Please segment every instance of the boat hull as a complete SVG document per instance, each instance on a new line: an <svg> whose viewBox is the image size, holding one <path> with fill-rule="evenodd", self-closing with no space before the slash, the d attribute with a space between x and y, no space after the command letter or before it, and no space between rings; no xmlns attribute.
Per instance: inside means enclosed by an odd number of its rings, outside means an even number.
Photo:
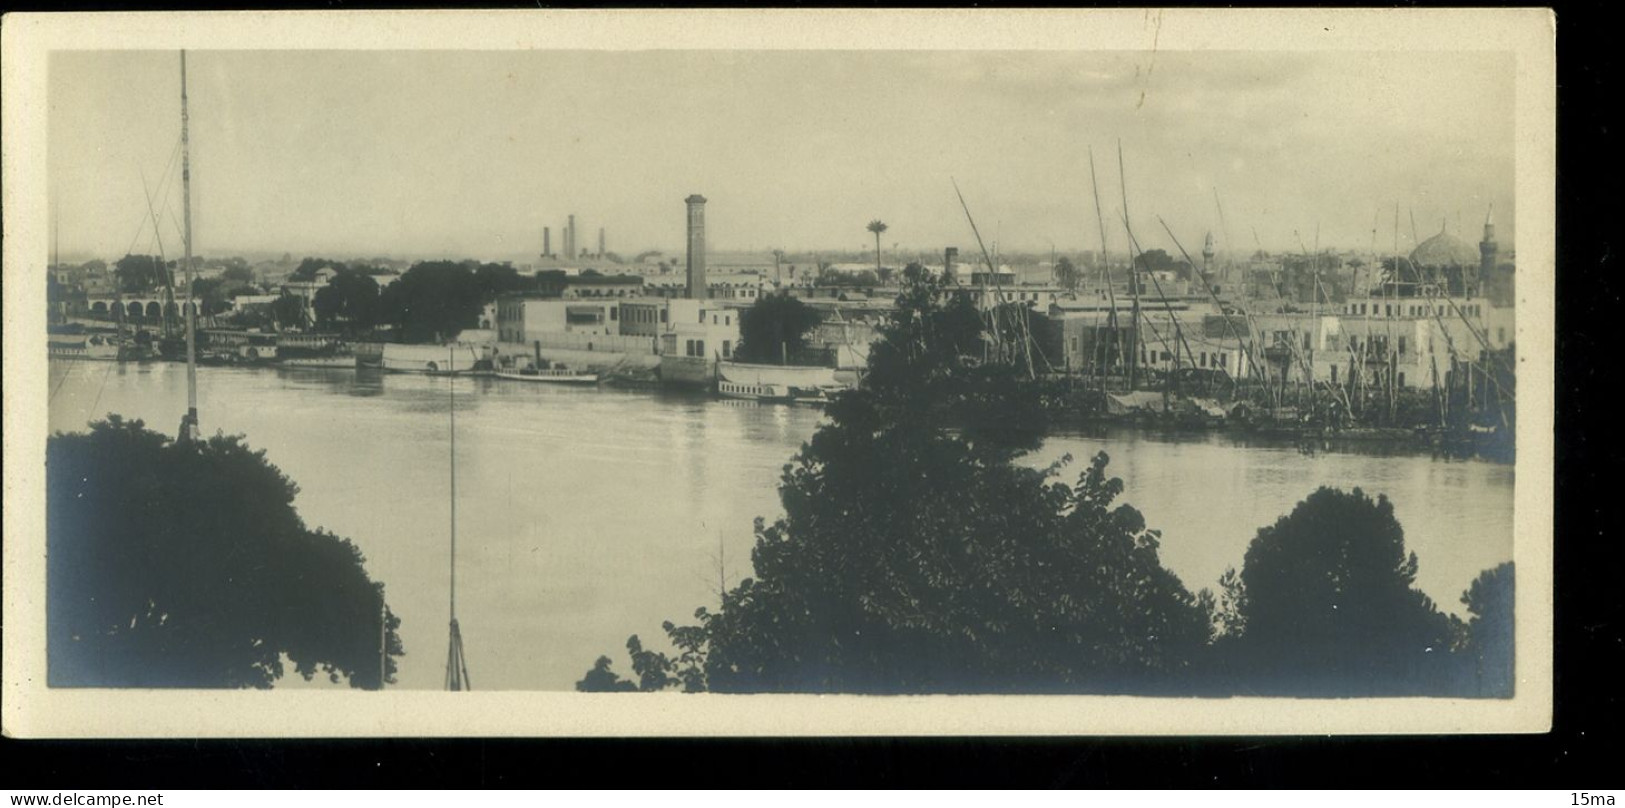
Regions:
<svg viewBox="0 0 1625 808"><path fill-rule="evenodd" d="M496 371L494 375L498 378L519 381L560 384L589 385L597 384L599 380L597 374L585 373L568 373L550 374L546 372L531 374L507 371Z"/></svg>

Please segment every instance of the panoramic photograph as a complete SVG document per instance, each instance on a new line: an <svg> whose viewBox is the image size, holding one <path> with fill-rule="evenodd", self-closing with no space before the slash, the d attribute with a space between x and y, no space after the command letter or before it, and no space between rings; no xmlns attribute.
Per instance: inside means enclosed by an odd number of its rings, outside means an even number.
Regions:
<svg viewBox="0 0 1625 808"><path fill-rule="evenodd" d="M1514 596L1518 264L1514 53L1498 51L846 50L266 50L88 49L49 53L44 116L47 251L5 275L42 290L46 339L44 670L48 688L530 691L651 693L1513 699L1517 695Z"/></svg>

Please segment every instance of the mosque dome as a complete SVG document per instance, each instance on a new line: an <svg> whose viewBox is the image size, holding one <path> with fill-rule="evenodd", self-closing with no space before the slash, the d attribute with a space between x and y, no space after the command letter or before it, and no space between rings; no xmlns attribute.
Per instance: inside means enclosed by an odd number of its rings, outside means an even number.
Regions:
<svg viewBox="0 0 1625 808"><path fill-rule="evenodd" d="M1410 260L1413 266L1422 267L1475 266L1480 262L1479 249L1441 229L1439 233L1419 244L1410 254Z"/></svg>

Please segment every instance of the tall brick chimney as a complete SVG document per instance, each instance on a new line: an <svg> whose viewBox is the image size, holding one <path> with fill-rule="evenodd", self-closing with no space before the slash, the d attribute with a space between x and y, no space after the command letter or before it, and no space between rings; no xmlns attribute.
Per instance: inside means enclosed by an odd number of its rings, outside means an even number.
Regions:
<svg viewBox="0 0 1625 808"><path fill-rule="evenodd" d="M706 277L706 259L704 206L708 199L698 194L693 194L686 199L687 207L687 297L693 299L705 299L709 297Z"/></svg>

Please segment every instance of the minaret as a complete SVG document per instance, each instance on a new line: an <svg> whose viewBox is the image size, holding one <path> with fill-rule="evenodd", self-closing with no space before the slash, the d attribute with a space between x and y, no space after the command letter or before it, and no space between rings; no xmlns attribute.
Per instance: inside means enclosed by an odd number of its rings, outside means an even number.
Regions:
<svg viewBox="0 0 1625 808"><path fill-rule="evenodd" d="M1212 264L1215 254L1213 234L1209 230L1206 235L1202 251L1203 261L1203 265L1201 273L1204 277L1210 276L1212 271Z"/></svg>
<svg viewBox="0 0 1625 808"><path fill-rule="evenodd" d="M695 194L686 198L687 208L687 298L704 300L709 297L706 276L705 230L704 206L707 200L703 195Z"/></svg>
<svg viewBox="0 0 1625 808"><path fill-rule="evenodd" d="M1493 220L1493 207L1492 205L1486 217L1483 234L1483 238L1480 244L1481 261L1479 269L1478 277L1474 279L1473 288L1470 293L1492 276L1498 260L1498 245L1496 241Z"/></svg>

